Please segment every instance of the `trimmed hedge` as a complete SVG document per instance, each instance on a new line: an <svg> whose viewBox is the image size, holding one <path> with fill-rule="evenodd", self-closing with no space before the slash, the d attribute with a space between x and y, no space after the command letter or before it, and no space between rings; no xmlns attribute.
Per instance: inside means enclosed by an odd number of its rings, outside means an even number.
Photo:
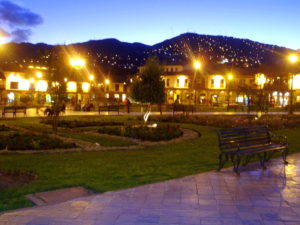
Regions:
<svg viewBox="0 0 300 225"><path fill-rule="evenodd" d="M183 133L179 126L171 125L160 125L156 127L155 128L146 126L130 126L111 128L113 127L103 127L98 129L98 132L101 133L113 135L123 136L142 140L143 141L156 141L169 140L182 136Z"/></svg>
<svg viewBox="0 0 300 225"><path fill-rule="evenodd" d="M88 121L70 120L59 120L58 125L59 127L70 128L90 127L95 126L111 126L120 125L124 125L124 123L123 122L107 121ZM52 125L52 120L45 120L41 122L49 125Z"/></svg>
<svg viewBox="0 0 300 225"><path fill-rule="evenodd" d="M161 116L152 116L148 119L153 122L189 123L196 124L203 126L209 126L221 128L226 128L248 126L261 125L265 125L272 129L276 129L300 128L300 116L292 115L294 116L281 115L283 116L277 115L264 115L258 119L255 115L235 116L227 116L205 115L206 116L200 115L185 115L177 115L173 116L169 115ZM142 117L139 117L139 120L142 120Z"/></svg>
<svg viewBox="0 0 300 225"><path fill-rule="evenodd" d="M76 144L75 143L71 143L65 142L59 139L42 135L35 135L24 133L13 133L8 135L0 137L0 148L1 150L5 149L12 150L34 150L49 149L70 148L75 148Z"/></svg>
<svg viewBox="0 0 300 225"><path fill-rule="evenodd" d="M0 132L5 131L9 131L12 130L8 127L4 125L0 125Z"/></svg>

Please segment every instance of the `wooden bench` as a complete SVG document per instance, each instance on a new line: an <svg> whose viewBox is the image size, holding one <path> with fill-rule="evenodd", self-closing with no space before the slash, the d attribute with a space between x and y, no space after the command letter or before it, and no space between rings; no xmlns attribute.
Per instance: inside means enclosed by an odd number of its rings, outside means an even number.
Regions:
<svg viewBox="0 0 300 225"><path fill-rule="evenodd" d="M252 127L245 127L233 128L219 129L217 130L219 142L219 147L221 152L219 156L219 166L218 170L221 170L226 162L230 159L232 162L234 167L234 171L239 175L239 167L243 156L245 160L244 163L245 166L250 160L252 156L258 156L261 165L264 169L266 168L265 164L272 156L276 152L281 152L284 163L287 164L286 158L288 151L288 144L286 136L280 136L272 134L266 126L254 126Z"/></svg>
<svg viewBox="0 0 300 225"><path fill-rule="evenodd" d="M99 106L99 110L98 111L100 116L101 112L117 112L119 116L120 109L120 105L108 105L106 106Z"/></svg>
<svg viewBox="0 0 300 225"><path fill-rule="evenodd" d="M180 112L185 113L192 112L193 114L194 110L194 106L192 105L186 105L178 104L174 104L173 107L173 116L175 112Z"/></svg>
<svg viewBox="0 0 300 225"><path fill-rule="evenodd" d="M17 107L4 107L2 112L2 116L5 117L5 114L12 113L14 118L15 116L16 118L17 113L23 113L25 117L27 114L27 108L25 107L19 106L15 106Z"/></svg>

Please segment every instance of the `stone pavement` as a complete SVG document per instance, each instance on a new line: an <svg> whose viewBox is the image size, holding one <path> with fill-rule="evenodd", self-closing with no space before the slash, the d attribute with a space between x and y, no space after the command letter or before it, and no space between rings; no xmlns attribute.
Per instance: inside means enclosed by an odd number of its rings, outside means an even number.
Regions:
<svg viewBox="0 0 300 225"><path fill-rule="evenodd" d="M81 225L152 225L156 224L163 225L249 225L300 225L300 154L295 154L288 157L289 165L285 167L280 158L272 160L267 170L264 171L251 164L242 172L240 178L229 169L219 172L209 172L158 183L81 198L58 204L11 211L0 215L0 225L7 225Z"/></svg>

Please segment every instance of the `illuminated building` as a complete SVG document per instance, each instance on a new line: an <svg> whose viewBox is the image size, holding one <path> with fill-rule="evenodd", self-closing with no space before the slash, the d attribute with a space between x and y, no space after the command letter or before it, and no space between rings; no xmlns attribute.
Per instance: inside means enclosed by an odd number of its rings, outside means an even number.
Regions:
<svg viewBox="0 0 300 225"><path fill-rule="evenodd" d="M198 104L210 104L218 106L226 106L228 103L233 104L247 105L249 101L247 94L240 90L239 87L250 87L254 90L258 90L263 89L266 84L270 84L278 82L286 84L287 90L275 91L271 92L268 97L270 102L275 106L281 107L285 106L289 103L290 89L292 85L295 92L294 101L300 103L300 74L294 74L292 78L286 73L273 74L261 73L257 71L249 69L243 69L232 71L224 70L215 70L210 68L206 70L202 68L195 73L195 72L191 66L171 65L165 65L161 67L163 71L162 78L165 84L166 98L166 103L169 104L177 103L184 104L194 104L194 100ZM145 67L139 67L140 73ZM230 82L230 89L228 85Z"/></svg>
<svg viewBox="0 0 300 225"><path fill-rule="evenodd" d="M6 71L0 72L0 105L13 104L25 104L29 106L48 104L51 104L51 88L60 85L65 84L66 88L67 103L74 105L79 103L84 104L88 102L93 102L99 104L102 102L124 102L127 96L125 92L126 90L126 83L120 80L116 80L113 76L109 79L101 79L103 80L96 79L96 75L89 74L83 75L77 79L71 76L66 75L61 81L53 81L49 82L48 77L47 68L38 66L31 65L24 69L17 69L14 71Z"/></svg>

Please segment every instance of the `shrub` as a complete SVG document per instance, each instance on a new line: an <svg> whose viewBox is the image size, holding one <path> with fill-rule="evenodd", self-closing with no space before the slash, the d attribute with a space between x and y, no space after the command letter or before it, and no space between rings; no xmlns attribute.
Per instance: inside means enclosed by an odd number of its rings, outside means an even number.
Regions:
<svg viewBox="0 0 300 225"><path fill-rule="evenodd" d="M35 135L24 133L13 133L8 135L0 137L0 149L4 149L6 148L9 150L34 150L47 149L68 148L72 148L76 147L76 143L71 143L65 142L59 139L50 137L43 135Z"/></svg>
<svg viewBox="0 0 300 225"><path fill-rule="evenodd" d="M113 128L111 127L103 127L99 129L98 130L99 133L103 133L107 134L123 136L129 137L137 139L153 141L169 140L175 138L176 138L182 135L182 132L179 126L171 125L160 125L154 128L146 126L130 126Z"/></svg>
<svg viewBox="0 0 300 225"><path fill-rule="evenodd" d="M90 127L95 126L111 126L120 125L124 125L124 123L123 122L107 121L88 121L70 120L61 120L58 122L58 126L60 127L69 128ZM45 120L41 122L50 125L52 124L52 120Z"/></svg>
<svg viewBox="0 0 300 225"><path fill-rule="evenodd" d="M102 133L111 135L115 135L120 136L122 135L122 131L120 127L102 127L98 129L98 133Z"/></svg>
<svg viewBox="0 0 300 225"><path fill-rule="evenodd" d="M125 127L124 136L144 140L155 141L168 140L179 137L183 134L179 126L169 125L160 125L155 128L144 126L129 126Z"/></svg>
<svg viewBox="0 0 300 225"><path fill-rule="evenodd" d="M246 126L261 125L265 125L272 129L276 129L295 128L300 127L300 117L295 115L291 116L267 115L265 115L260 118L255 118L257 117L252 115L242 116L214 116L216 115L211 116L191 115L189 116L181 114L182 115L169 116L171 115L161 116L151 116L149 121L160 122L185 123L191 123L200 125L205 126L211 126L221 128L239 127ZM139 117L140 121L143 118Z"/></svg>
<svg viewBox="0 0 300 225"><path fill-rule="evenodd" d="M32 138L33 136L29 134L26 134L14 133L10 135L9 134L6 141L6 145L8 150L30 150L34 149L34 144Z"/></svg>
<svg viewBox="0 0 300 225"><path fill-rule="evenodd" d="M4 125L0 125L0 132L3 131L9 131L10 129L10 128Z"/></svg>

